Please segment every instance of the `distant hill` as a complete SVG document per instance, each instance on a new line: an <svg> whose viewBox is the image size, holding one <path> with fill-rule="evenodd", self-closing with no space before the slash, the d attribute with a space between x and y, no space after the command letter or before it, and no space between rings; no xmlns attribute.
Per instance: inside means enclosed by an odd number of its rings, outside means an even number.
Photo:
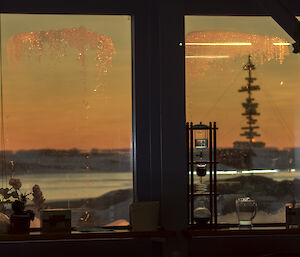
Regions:
<svg viewBox="0 0 300 257"><path fill-rule="evenodd" d="M32 173L78 172L86 171L87 170L93 172L126 172L131 171L131 153L130 149L104 150L93 149L89 152L83 151L76 149L65 150L47 149L41 149L39 150L22 150L14 152L12 151L6 151L6 157L7 169L9 169L17 174Z"/></svg>

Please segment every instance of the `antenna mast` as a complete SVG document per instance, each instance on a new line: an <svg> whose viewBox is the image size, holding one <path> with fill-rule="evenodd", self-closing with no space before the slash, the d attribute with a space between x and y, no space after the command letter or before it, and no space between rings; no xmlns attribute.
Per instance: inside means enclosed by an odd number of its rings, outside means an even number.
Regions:
<svg viewBox="0 0 300 257"><path fill-rule="evenodd" d="M252 62L251 60L251 56L249 54L248 59L248 63L245 64L243 68L246 71L248 71L248 75L249 76L244 79L248 82L246 86L242 86L238 91L239 92L247 92L248 96L245 101L241 104L245 110L242 114L242 115L246 116L247 122L247 126L240 128L245 131L239 135L246 137L249 141L249 150L251 156L253 153L252 150L253 146L254 138L259 136L261 135L256 132L256 130L260 127L255 125L257 123L257 119L253 117L261 114L257 112L258 103L254 103L254 99L252 96L252 91L259 91L261 86L257 85L253 85L253 83L256 79L256 78L252 76L253 70L255 70L255 66ZM250 164L248 168L252 169L252 161L250 161ZM251 157L249 158L252 159Z"/></svg>

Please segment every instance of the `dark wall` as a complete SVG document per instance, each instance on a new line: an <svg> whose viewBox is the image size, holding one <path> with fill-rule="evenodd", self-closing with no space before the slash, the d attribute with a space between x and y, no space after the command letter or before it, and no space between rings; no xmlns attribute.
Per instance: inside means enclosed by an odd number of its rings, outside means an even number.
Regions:
<svg viewBox="0 0 300 257"><path fill-rule="evenodd" d="M3 0L5 1L1 1L0 12L9 13L58 13L65 14L63 13L86 14L94 14L105 13L109 14L128 13L132 12L134 8L134 2L137 0L130 0L122 1L118 0L102 1L97 0L71 1L61 1L57 0L45 1L30 0L26 1L15 1L13 0L9 1Z"/></svg>
<svg viewBox="0 0 300 257"><path fill-rule="evenodd" d="M57 257L62 256L69 257L85 257L83 256L92 257L128 257L140 257L161 256L160 247L160 243L154 243L149 239L121 239L113 240L59 240L16 242L0 242L0 256L29 257L37 256L46 257Z"/></svg>
<svg viewBox="0 0 300 257"><path fill-rule="evenodd" d="M73 2L56 0L48 1L27 0L29 1L14 0L6 1L1 1L0 12L11 13L58 13L91 14L98 14L103 13L112 14L125 13L132 14L138 11L141 1L137 0L118 0L102 1L98 0L72 1ZM264 10L259 3L260 0L254 1L226 0L214 0L210 1L192 0L184 0L185 10L186 15L187 14L221 15L269 15L268 11ZM281 0L288 9L293 12L294 15L300 15L300 1L296 0ZM152 2L157 0L150 0L147 2Z"/></svg>
<svg viewBox="0 0 300 257"><path fill-rule="evenodd" d="M242 236L223 236L201 237L190 240L190 251L189 256L192 257L200 256L213 257L251 257L261 257L266 256L279 257L289 257L300 256L300 249L299 245L300 239L300 235L270 235L258 236L260 235L252 236L244 235Z"/></svg>

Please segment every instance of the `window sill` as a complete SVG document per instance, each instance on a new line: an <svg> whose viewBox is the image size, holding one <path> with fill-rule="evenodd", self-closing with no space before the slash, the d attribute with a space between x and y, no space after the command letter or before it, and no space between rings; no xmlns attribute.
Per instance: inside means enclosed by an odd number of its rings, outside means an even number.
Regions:
<svg viewBox="0 0 300 257"><path fill-rule="evenodd" d="M260 225L255 226L255 224L251 230L240 230L237 226L221 228L214 229L208 227L200 229L195 228L191 228L184 231L184 235L188 237L188 238L201 237L211 237L222 236L220 237L227 236L264 236L273 235L271 236L278 235L300 235L300 229L287 229L285 225L278 224L274 224L274 226L271 226L267 224L266 223L264 227L263 224L258 224Z"/></svg>
<svg viewBox="0 0 300 257"><path fill-rule="evenodd" d="M44 240L60 240L89 239L118 239L141 238L168 238L175 237L176 233L172 231L158 230L160 231L152 231L134 232L127 230L102 230L99 232L85 232L73 231L70 233L42 233L38 231L32 232L28 234L0 234L0 241L21 241Z"/></svg>

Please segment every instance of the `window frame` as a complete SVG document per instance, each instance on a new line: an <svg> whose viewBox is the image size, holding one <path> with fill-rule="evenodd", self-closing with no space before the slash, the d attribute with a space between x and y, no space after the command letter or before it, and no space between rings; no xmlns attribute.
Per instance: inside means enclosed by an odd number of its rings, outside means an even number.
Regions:
<svg viewBox="0 0 300 257"><path fill-rule="evenodd" d="M81 2L68 3L56 0L44 2L34 0L30 2L14 1L6 1L1 7L0 13L56 14L117 15L131 15L132 19L132 110L133 116L132 137L133 143L134 201L141 201L157 200L161 202L161 224L163 228L178 230L187 228L188 212L187 186L188 176L186 170L187 156L185 126L185 58L184 47L179 47L178 43L184 43L184 15L191 15L259 15L269 15L271 14L251 2L242 2L237 0L225 1L212 1L184 0L165 1L153 0L141 1L135 0L85 1L84 7ZM285 3L292 8L296 15L300 15L300 1L290 0ZM171 142L176 137L176 148ZM172 181L167 180L172 177ZM170 89L172 93L170 98Z"/></svg>
<svg viewBox="0 0 300 257"><path fill-rule="evenodd" d="M256 3L250 2L242 2L237 0L223 1L215 0L217 1L212 1L200 2L196 0L185 0L185 9L184 16L241 16L239 17L248 16L271 16L276 23L281 26L272 15L271 10L269 10L262 4L257 1ZM285 15L287 11L291 15L299 16L300 12L300 2L293 0L288 0L283 3L282 7L287 9L282 9L282 14ZM262 224L257 224L260 226L271 227L275 225L283 225L286 223L264 223ZM272 1L277 2L281 5L280 0L267 0L267 5L270 5ZM289 21L284 15L280 21L284 21L287 25ZM224 224L220 227L228 227L235 226L234 224ZM286 30L282 27L281 29Z"/></svg>

